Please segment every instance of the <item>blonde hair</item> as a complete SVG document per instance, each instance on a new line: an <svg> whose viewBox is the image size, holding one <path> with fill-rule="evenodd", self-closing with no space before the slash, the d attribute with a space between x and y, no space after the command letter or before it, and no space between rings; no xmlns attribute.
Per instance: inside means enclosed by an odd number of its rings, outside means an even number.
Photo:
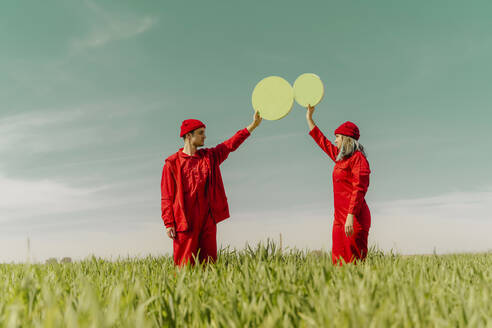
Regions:
<svg viewBox="0 0 492 328"><path fill-rule="evenodd" d="M364 148L358 141L351 137L343 135L341 135L342 140L336 160L337 161L339 161L347 157L350 157L354 152L359 151L367 158Z"/></svg>

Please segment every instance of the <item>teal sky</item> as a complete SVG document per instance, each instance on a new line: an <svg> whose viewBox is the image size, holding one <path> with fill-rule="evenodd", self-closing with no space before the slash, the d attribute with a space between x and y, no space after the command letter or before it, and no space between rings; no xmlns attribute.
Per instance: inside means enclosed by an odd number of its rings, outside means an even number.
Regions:
<svg viewBox="0 0 492 328"><path fill-rule="evenodd" d="M0 261L23 260L26 256L26 238L31 239L33 257L65 256L82 257L92 253L103 256L159 254L171 251L171 242L164 237L160 212L160 177L164 159L183 145L178 133L182 119L199 118L207 124L207 146L214 146L249 124L252 118L251 93L256 83L267 75L280 75L292 83L301 73L312 72L320 76L325 85L325 98L317 107L314 119L323 132L333 140L333 130L347 119L358 124L372 170L371 185L366 198L374 218L369 242L386 250L393 248L405 253L492 249L484 232L492 228L492 219L487 205L492 202L491 154L488 145L492 116L492 3L485 1L371 1L266 2L60 1L4 1L0 6L0 225ZM333 164L308 136L304 110L296 104L289 115L280 121L264 121L248 140L221 166L233 217L219 226L219 244L237 247L282 234L289 247L330 249L333 208L331 176Z"/></svg>

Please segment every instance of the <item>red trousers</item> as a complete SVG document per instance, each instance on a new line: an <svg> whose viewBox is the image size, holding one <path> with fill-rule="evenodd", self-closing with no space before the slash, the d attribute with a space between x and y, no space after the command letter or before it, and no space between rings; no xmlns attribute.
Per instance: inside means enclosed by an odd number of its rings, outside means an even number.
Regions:
<svg viewBox="0 0 492 328"><path fill-rule="evenodd" d="M366 258L367 252L368 229L365 229L354 220L354 233L349 237L346 236L344 225L338 224L334 224L332 234L333 245L332 246L332 260L333 264L343 265L343 261L346 263L354 262L356 260L362 260Z"/></svg>
<svg viewBox="0 0 492 328"><path fill-rule="evenodd" d="M204 217L195 217L191 224L191 229L184 232L177 232L176 237L173 242L174 253L173 251L175 265L182 266L189 263L193 265L195 264L195 257L200 263L209 262L215 262L217 258L216 225L213 219L209 214Z"/></svg>

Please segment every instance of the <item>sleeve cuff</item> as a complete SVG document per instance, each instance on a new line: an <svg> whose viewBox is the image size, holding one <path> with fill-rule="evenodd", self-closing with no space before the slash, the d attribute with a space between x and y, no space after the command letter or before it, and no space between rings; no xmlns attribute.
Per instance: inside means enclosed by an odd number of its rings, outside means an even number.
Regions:
<svg viewBox="0 0 492 328"><path fill-rule="evenodd" d="M174 227L174 224L172 223L168 223L164 222L165 227L168 228Z"/></svg>
<svg viewBox="0 0 492 328"><path fill-rule="evenodd" d="M310 130L308 134L312 136L313 138L315 134L318 134L319 129L316 125L312 130Z"/></svg>

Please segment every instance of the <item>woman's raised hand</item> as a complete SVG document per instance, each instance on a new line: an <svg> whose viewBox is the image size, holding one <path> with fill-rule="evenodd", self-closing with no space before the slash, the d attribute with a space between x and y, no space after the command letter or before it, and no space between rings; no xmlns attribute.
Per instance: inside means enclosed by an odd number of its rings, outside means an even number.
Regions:
<svg viewBox="0 0 492 328"><path fill-rule="evenodd" d="M313 106L309 105L308 104L306 115L306 117L310 132L315 126L315 124L312 118L313 112L314 114L315 109Z"/></svg>
<svg viewBox="0 0 492 328"><path fill-rule="evenodd" d="M307 110L307 111L306 115L307 119L312 119L312 116L315 110L315 107L314 107L310 105L308 105Z"/></svg>

